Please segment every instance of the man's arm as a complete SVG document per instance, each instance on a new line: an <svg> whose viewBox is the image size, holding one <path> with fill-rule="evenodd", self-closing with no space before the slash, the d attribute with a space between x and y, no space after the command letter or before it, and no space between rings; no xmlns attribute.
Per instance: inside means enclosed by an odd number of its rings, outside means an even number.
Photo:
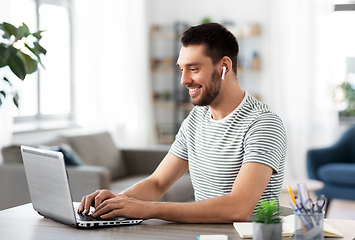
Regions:
<svg viewBox="0 0 355 240"><path fill-rule="evenodd" d="M158 201L173 184L188 170L188 165L187 161L181 159L176 157L172 154L168 153L152 175L146 179L134 185L122 192L118 194L113 193L108 190L98 190L91 194L83 197L80 205L77 211L86 213L90 210L90 206L97 207L104 201L106 201L109 199L116 198L117 196L133 198L138 200L151 201Z"/></svg>
<svg viewBox="0 0 355 240"><path fill-rule="evenodd" d="M136 184L122 192L120 194L128 197L135 198L141 200L152 201L156 201L160 200L170 187L184 174L188 171L188 162L177 157L170 153L169 152L151 176L144 180Z"/></svg>
<svg viewBox="0 0 355 240"><path fill-rule="evenodd" d="M248 221L251 216L256 205L267 185L270 179L272 173L272 169L265 165L258 163L245 163L242 167L234 183L231 193L221 196L201 201L188 203L157 202L143 201L122 195L105 201L95 209L94 216L100 216L103 218L109 218L115 216L121 216L146 219L155 218L178 222L193 223L230 223L236 221ZM176 165L172 164L167 160L163 168L158 168L155 173L157 177L162 174L159 170L166 170L169 172L173 172ZM182 164L178 160L177 165Z"/></svg>

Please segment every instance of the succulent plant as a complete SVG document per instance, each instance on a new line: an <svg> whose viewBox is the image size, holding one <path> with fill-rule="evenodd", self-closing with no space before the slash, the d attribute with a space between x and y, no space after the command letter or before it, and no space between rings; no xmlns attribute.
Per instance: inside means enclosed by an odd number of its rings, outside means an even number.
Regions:
<svg viewBox="0 0 355 240"><path fill-rule="evenodd" d="M282 222L282 220L279 215L280 208L279 207L279 202L276 200L264 200L259 202L259 206L257 207L256 218L254 221L255 222L267 224L277 224Z"/></svg>

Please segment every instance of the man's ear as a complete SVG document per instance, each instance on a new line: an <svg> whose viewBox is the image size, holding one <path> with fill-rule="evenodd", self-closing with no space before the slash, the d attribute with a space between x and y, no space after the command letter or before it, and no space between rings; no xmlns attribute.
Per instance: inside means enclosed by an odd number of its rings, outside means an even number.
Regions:
<svg viewBox="0 0 355 240"><path fill-rule="evenodd" d="M223 70L222 73L221 80L224 80L225 75L226 71L226 66L222 66Z"/></svg>
<svg viewBox="0 0 355 240"><path fill-rule="evenodd" d="M225 76L232 68L232 63L231 59L227 56L225 56L221 59L220 63L222 66L222 70L221 79L224 80Z"/></svg>

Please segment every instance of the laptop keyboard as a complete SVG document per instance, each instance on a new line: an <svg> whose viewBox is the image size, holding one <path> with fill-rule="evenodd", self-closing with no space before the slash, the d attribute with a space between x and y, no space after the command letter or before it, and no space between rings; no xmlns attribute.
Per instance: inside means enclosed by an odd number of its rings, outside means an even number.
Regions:
<svg viewBox="0 0 355 240"><path fill-rule="evenodd" d="M78 212L77 209L75 209L76 217L78 220L85 221L101 221L103 220L99 217L96 218L91 216L92 212L91 210L88 214L83 214Z"/></svg>
<svg viewBox="0 0 355 240"><path fill-rule="evenodd" d="M74 209L76 216L77 219L83 221L119 221L124 220L127 218L117 217L106 219L101 219L100 217L96 217L96 218L91 216L91 215L93 212L93 210L92 210L87 214L83 214L78 212L77 209Z"/></svg>

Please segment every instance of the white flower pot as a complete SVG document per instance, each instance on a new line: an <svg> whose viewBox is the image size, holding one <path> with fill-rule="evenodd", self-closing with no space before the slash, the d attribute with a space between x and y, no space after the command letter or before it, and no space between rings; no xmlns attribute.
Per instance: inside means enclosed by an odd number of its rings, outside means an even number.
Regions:
<svg viewBox="0 0 355 240"><path fill-rule="evenodd" d="M282 223L274 224L265 224L261 223L253 222L253 240L281 240L282 238Z"/></svg>

